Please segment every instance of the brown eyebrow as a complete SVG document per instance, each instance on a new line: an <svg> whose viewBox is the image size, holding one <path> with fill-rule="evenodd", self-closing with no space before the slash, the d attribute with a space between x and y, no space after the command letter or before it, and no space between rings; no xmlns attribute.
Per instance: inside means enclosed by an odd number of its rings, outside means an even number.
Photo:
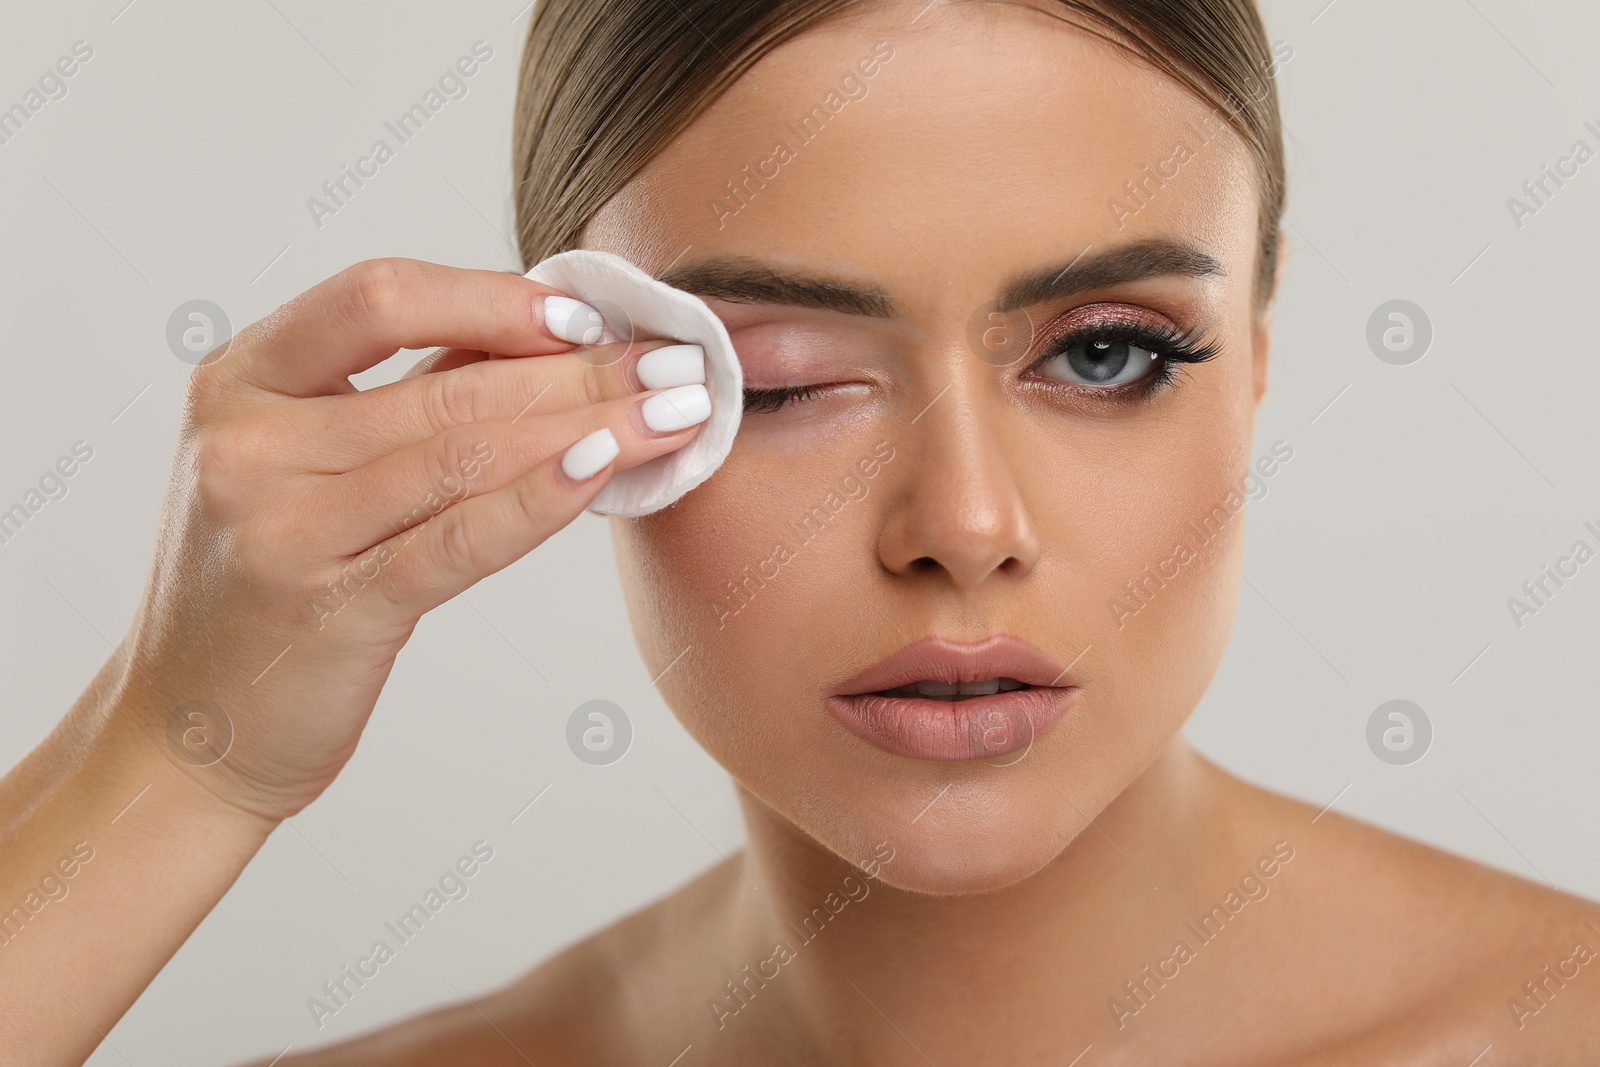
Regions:
<svg viewBox="0 0 1600 1067"><path fill-rule="evenodd" d="M693 262L666 272L657 280L698 296L718 298L732 302L781 305L826 310L849 314L886 318L899 314L898 304L881 288L817 274L788 272L747 257L722 257Z"/></svg>
<svg viewBox="0 0 1600 1067"><path fill-rule="evenodd" d="M996 311L1007 312L1088 291L1155 277L1176 276L1192 278L1225 277L1226 271L1215 257L1191 244L1169 239L1149 239L1113 248L1094 256L1087 256L1087 250L1065 266L1031 273L1014 280L1004 287Z"/></svg>
<svg viewBox="0 0 1600 1067"><path fill-rule="evenodd" d="M885 289L822 274L784 271L748 257L719 257L690 263L665 272L657 280L702 297L720 298L732 302L804 307L886 319L902 313L899 304ZM1159 276L1226 277L1226 272L1215 257L1188 243L1169 239L1146 239L1089 256L1086 251L1064 265L1043 269L1015 278L1003 287L995 309L1006 312L1106 287Z"/></svg>

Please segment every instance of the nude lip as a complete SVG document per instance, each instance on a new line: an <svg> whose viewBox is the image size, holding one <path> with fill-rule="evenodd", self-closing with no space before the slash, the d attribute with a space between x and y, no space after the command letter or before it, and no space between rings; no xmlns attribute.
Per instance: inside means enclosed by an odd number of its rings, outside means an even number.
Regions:
<svg viewBox="0 0 1600 1067"><path fill-rule="evenodd" d="M1028 748L1070 710L1080 686L1061 665L1025 639L1009 634L998 634L977 643L964 643L937 636L924 637L907 645L840 685L838 692L825 698L828 708L839 722L861 739L893 754L931 761L958 761L999 757ZM969 682L1001 677L1027 683L1027 687L950 702L918 696L884 696L880 691L898 688L918 681Z"/></svg>

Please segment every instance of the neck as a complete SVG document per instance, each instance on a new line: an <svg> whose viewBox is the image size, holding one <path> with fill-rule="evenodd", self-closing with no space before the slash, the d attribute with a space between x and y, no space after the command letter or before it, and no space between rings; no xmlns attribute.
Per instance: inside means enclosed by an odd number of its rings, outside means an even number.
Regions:
<svg viewBox="0 0 1600 1067"><path fill-rule="evenodd" d="M765 1017L761 1030L780 1032L790 1048L810 1048L819 1062L844 1057L865 1062L922 1062L908 1044L942 1062L1021 1061L1033 1050L1054 1049L1050 1059L1066 1063L1115 1020L1107 1001L1125 993L1125 981L1139 979L1147 948L1166 950L1230 877L1241 853L1227 812L1226 777L1179 738L1044 868L1017 883L988 893L936 896L903 891L839 858L754 796L739 790L749 831L742 905L734 910L737 943L750 946L765 978L745 979L749 1011ZM1027 1020L1024 1026L996 1026L1000 1019Z"/></svg>

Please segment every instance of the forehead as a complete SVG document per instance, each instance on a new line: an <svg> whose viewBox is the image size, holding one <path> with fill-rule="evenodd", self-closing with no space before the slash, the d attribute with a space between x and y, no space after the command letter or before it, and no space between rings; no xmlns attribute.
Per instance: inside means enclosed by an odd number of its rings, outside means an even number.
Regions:
<svg viewBox="0 0 1600 1067"><path fill-rule="evenodd" d="M713 256L745 256L776 264L825 268L878 281L907 303L986 299L1022 266L1066 262L1087 246L1102 250L1148 238L1178 238L1205 249L1222 262L1234 287L1249 282L1255 249L1258 193L1248 147L1214 109L1166 76L1069 23L1028 4L999 3L934 4L912 22L920 5L890 5L816 27L768 54L600 209L584 233L584 245L617 251L659 274L675 263Z"/></svg>

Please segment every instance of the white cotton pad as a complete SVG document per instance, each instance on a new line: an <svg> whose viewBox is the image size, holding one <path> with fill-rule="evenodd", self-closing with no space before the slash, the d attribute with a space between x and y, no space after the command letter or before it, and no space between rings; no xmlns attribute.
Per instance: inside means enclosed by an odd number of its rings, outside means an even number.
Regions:
<svg viewBox="0 0 1600 1067"><path fill-rule="evenodd" d="M723 323L700 298L660 282L627 260L608 252L578 249L557 254L536 265L525 277L592 305L599 311L610 334L605 340L668 339L702 345L706 359L706 384L712 412L693 439L682 448L632 468L617 471L587 509L596 513L631 518L647 515L670 505L712 476L733 445L743 411L742 369Z"/></svg>

